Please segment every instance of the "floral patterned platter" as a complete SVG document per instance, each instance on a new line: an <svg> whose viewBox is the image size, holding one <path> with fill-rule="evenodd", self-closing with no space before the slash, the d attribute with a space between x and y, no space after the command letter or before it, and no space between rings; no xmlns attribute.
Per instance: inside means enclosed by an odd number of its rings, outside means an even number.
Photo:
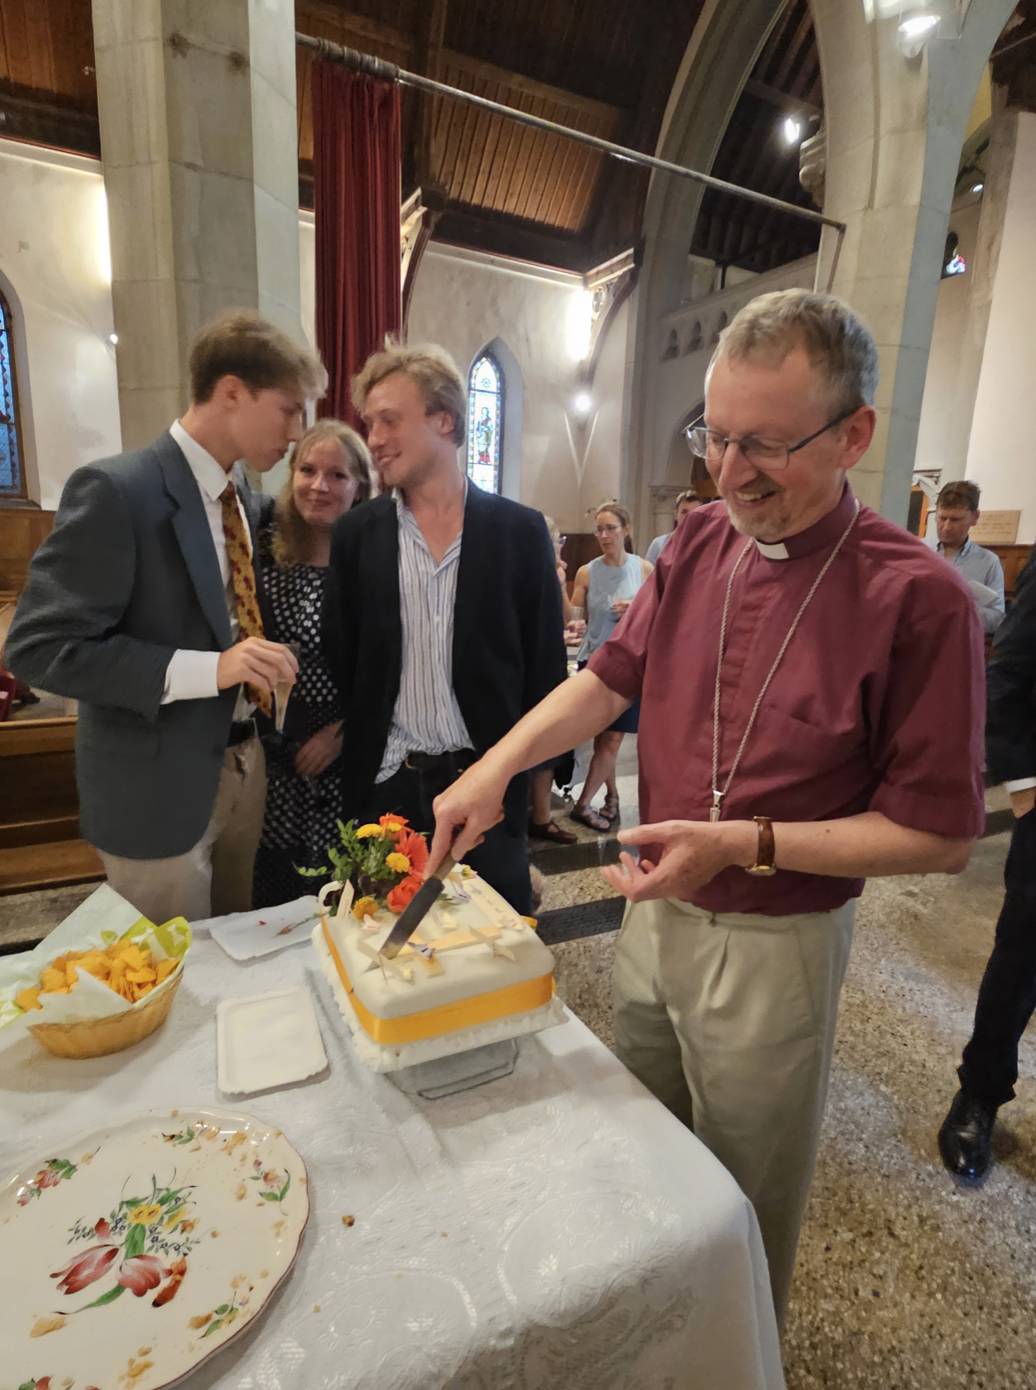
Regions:
<svg viewBox="0 0 1036 1390"><path fill-rule="evenodd" d="M243 1330L258 1315L295 1260L310 1211L305 1164L282 1134L254 1119L213 1110L151 1112L41 1151L0 1189L0 1390L157 1390L175 1383Z"/></svg>

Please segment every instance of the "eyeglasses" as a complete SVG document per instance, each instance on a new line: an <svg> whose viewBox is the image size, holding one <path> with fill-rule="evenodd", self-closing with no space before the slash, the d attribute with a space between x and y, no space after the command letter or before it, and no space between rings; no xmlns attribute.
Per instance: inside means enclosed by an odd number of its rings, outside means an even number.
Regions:
<svg viewBox="0 0 1036 1390"><path fill-rule="evenodd" d="M751 465L764 471L778 471L787 467L791 456L854 414L860 407L854 407L843 412L808 437L793 445L773 439L750 435L737 439L728 438L703 426L687 426L684 433L692 452L708 462L717 463L722 461L729 445L737 445L746 461Z"/></svg>
<svg viewBox="0 0 1036 1390"><path fill-rule="evenodd" d="M599 536L610 535L615 533L622 529L618 524L605 524L595 527L595 534Z"/></svg>

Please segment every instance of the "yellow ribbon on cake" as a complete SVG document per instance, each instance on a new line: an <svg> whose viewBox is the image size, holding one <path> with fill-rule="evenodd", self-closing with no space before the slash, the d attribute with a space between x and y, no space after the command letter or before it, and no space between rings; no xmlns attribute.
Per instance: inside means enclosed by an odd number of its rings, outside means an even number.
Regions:
<svg viewBox="0 0 1036 1390"><path fill-rule="evenodd" d="M372 1014L357 997L328 927L326 919L322 919L324 938L343 986L362 1026L375 1042L388 1045L399 1045L421 1041L447 1033L487 1023L515 1014L529 1012L550 1002L554 992L553 973L464 1000L417 1012L398 1019L381 1019Z"/></svg>

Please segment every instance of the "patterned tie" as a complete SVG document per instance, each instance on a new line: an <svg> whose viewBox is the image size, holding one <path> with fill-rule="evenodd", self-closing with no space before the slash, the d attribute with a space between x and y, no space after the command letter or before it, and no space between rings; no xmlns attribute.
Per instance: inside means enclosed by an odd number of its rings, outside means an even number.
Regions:
<svg viewBox="0 0 1036 1390"><path fill-rule="evenodd" d="M264 634L263 625L257 602L253 565L234 483L230 481L220 496L223 528L239 624L239 640L249 637L263 638ZM245 684L246 697L270 718L273 710L272 696L250 684Z"/></svg>

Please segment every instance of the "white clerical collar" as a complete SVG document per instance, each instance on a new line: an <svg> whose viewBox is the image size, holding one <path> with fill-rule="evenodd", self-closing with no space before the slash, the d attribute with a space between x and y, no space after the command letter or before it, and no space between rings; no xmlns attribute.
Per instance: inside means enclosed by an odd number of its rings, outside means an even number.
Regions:
<svg viewBox="0 0 1036 1390"><path fill-rule="evenodd" d="M758 550L765 558L773 560L786 560L790 558L788 550L786 546L782 541L774 544L767 544L762 542L757 539L756 544Z"/></svg>

